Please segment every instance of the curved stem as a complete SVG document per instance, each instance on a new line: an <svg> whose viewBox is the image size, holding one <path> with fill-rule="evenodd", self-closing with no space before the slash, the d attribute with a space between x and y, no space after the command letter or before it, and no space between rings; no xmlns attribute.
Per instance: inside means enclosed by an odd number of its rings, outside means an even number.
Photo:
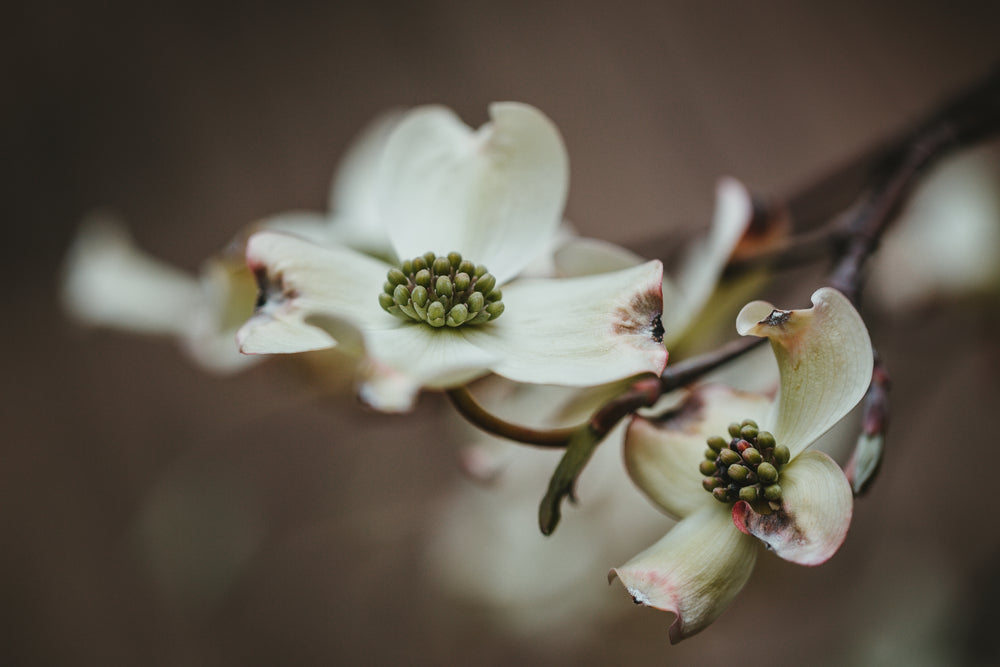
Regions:
<svg viewBox="0 0 1000 667"><path fill-rule="evenodd" d="M466 387L458 387L445 392L460 415L473 425L490 434L527 444L541 447L558 448L565 447L570 438L580 427L545 430L535 429L504 420L491 413L478 403Z"/></svg>

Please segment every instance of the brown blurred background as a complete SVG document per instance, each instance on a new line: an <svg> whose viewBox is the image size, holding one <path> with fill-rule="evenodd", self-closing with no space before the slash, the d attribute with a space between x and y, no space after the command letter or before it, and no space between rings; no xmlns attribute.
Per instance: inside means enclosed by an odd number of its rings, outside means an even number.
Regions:
<svg viewBox="0 0 1000 667"><path fill-rule="evenodd" d="M454 443L440 436L444 406L436 395L422 397L419 417L373 415L350 401L324 402L284 368L268 363L236 378L218 379L199 372L170 344L106 332L85 332L67 321L56 300L60 262L80 218L97 206L118 211L147 250L191 271L251 220L294 208L325 209L329 181L341 152L363 123L383 109L432 102L450 105L474 126L484 121L490 100L529 101L551 116L564 134L573 165L568 215L584 233L625 243L708 222L715 178L734 174L762 193L787 193L907 124L943 95L988 71L1000 58L997 2L752 3L467 2L410 3L178 3L148 8L125 2L40 2L18 8L7 21L3 117L8 303L2 393L4 445L0 466L0 664L106 665L641 663L704 664L985 664L998 655L986 622L999 586L1000 537L992 517L989 447L1000 389L994 317L964 305L941 306L906 318L871 315L872 335L888 361L896 386L889 458L874 492L858 503L853 528L840 554L820 569L803 569L764 555L748 588L715 627L675 648L667 645L669 615L629 607L618 621L559 643L558 653L505 633L483 611L445 595L425 572L423 549L430 510L457 475ZM617 584L606 595L632 607Z"/></svg>

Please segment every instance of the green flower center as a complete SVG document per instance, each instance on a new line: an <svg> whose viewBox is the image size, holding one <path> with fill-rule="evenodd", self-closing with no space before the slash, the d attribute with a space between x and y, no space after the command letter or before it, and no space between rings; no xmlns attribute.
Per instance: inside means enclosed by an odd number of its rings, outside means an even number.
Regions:
<svg viewBox="0 0 1000 667"><path fill-rule="evenodd" d="M781 469L789 462L790 452L786 446L776 444L774 436L768 432L759 430L758 424L751 420L745 420L741 423L731 423L728 428L730 439L716 436L707 439L708 448L705 452L705 460L698 466L703 478L703 487L722 503L733 503L739 500L748 501L760 514L780 509L782 496L778 482Z"/></svg>
<svg viewBox="0 0 1000 667"><path fill-rule="evenodd" d="M389 270L383 292L379 296L379 304L389 313L407 321L423 322L433 327L473 325L483 324L500 316L504 309L501 290L496 287L496 278L482 265L477 265L465 259L456 251L444 256L436 256L432 251L404 262L400 267Z"/></svg>

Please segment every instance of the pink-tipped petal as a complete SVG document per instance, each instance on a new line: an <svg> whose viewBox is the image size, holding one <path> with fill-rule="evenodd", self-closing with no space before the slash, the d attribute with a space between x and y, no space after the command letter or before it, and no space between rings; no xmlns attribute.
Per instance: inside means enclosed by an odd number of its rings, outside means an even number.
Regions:
<svg viewBox="0 0 1000 667"><path fill-rule="evenodd" d="M814 442L849 412L863 396L871 381L873 358L871 343L863 320L846 297L832 288L824 287L812 294L813 308L785 311L776 309L768 302L756 301L744 307L737 319L738 333L770 338L780 372L780 386L774 416L760 425L771 431L779 443L788 447L793 457Z"/></svg>
<svg viewBox="0 0 1000 667"><path fill-rule="evenodd" d="M794 459L781 474L779 481L782 491L782 509L768 515L756 514L745 501L734 504L732 515L733 522L742 532L759 538L769 549L785 560L799 564L812 566L822 564L835 554L845 539L852 518L853 498L849 483L838 465L826 454L816 451L808 451Z"/></svg>
<svg viewBox="0 0 1000 667"><path fill-rule="evenodd" d="M619 568L611 570L608 580L620 579L636 603L675 613L677 617L669 632L671 643L676 643L699 632L718 618L743 587L751 574L756 560L757 548L756 542L733 527L727 507L716 502L707 506L678 523L666 536Z"/></svg>

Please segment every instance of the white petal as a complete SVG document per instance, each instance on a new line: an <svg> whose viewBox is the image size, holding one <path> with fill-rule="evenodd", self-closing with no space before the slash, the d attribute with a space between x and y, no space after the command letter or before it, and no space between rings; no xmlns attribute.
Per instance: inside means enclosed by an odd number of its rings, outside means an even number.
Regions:
<svg viewBox="0 0 1000 667"><path fill-rule="evenodd" d="M715 212L709 236L687 254L675 281L676 295L665 312L664 327L669 332L682 332L702 309L714 290L726 265L753 218L753 204L750 194L740 182L731 178L724 178L717 183Z"/></svg>
<svg viewBox="0 0 1000 667"><path fill-rule="evenodd" d="M399 257L405 260L430 251L441 255L456 250L477 264L485 264L502 284L521 271L533 257L532 249L545 245L559 226L568 186L568 160L559 132L548 118L530 106L514 103L497 103L490 106L491 122L474 132L449 111L440 107L424 107L409 112L390 135L385 151L380 181L381 217Z"/></svg>
<svg viewBox="0 0 1000 667"><path fill-rule="evenodd" d="M294 235L308 240L317 244L327 245L331 243L330 217L320 213L305 211L289 211L261 220L257 225L258 229L282 232Z"/></svg>
<svg viewBox="0 0 1000 667"><path fill-rule="evenodd" d="M637 254L610 242L598 239L577 237L569 240L555 252L554 261L559 275L565 277L585 276L616 271L643 264L646 260Z"/></svg>
<svg viewBox="0 0 1000 667"><path fill-rule="evenodd" d="M848 299L835 289L824 287L812 294L813 309L782 311L763 301L753 302L744 307L737 319L737 329L742 335L769 336L778 364L781 382L774 416L764 422L780 444L789 447L793 457L811 444L849 412L864 395L871 381L873 354L869 337L863 321Z"/></svg>
<svg viewBox="0 0 1000 667"><path fill-rule="evenodd" d="M448 327L434 328L423 323L413 322L391 329L365 331L365 340L368 356L394 373L399 373L409 378L419 385L435 388L441 388L459 385L487 373L499 358L499 351L480 347L466 340L462 329L453 329ZM373 369L373 373L378 373L380 369Z"/></svg>
<svg viewBox="0 0 1000 667"><path fill-rule="evenodd" d="M242 352L250 354L298 352L332 347L336 340L323 328L306 322L314 317L326 318L328 322L338 320L357 328L390 328L398 325L398 321L381 308L377 300L389 266L343 247L323 247L293 236L274 232L262 232L252 236L247 243L247 261L262 287L264 298L255 315L240 330L238 338Z"/></svg>
<svg viewBox="0 0 1000 667"><path fill-rule="evenodd" d="M403 111L395 110L379 115L365 127L345 152L340 162L331 187L329 224L334 240L366 253L387 256L393 253L381 219L378 193L381 162L389 136L403 117Z"/></svg>
<svg viewBox="0 0 1000 667"><path fill-rule="evenodd" d="M493 371L515 381L570 386L592 386L643 373L661 373L668 355L657 335L661 305L662 264L655 261L630 269L602 275L560 280L518 280L503 289L506 309L500 318L483 326L462 328L468 340L486 350L500 354L502 359L493 367Z"/></svg>
<svg viewBox="0 0 1000 667"><path fill-rule="evenodd" d="M722 385L709 385L697 388L676 411L670 411L668 419L633 418L626 436L624 454L626 466L633 481L648 498L674 517L684 517L709 503L719 504L703 487L699 465L704 460L708 437L715 436L727 437L727 428L730 423L744 419L757 419L759 414L765 414L771 402L763 396L738 392Z"/></svg>
<svg viewBox="0 0 1000 667"><path fill-rule="evenodd" d="M728 507L716 502L689 516L676 525L666 536L621 567L612 570L609 579L618 576L636 603L675 613L677 617L670 629L670 639L672 644L691 636L708 626L720 615L745 584L753 570L757 552L756 541L734 529Z"/></svg>
<svg viewBox="0 0 1000 667"><path fill-rule="evenodd" d="M834 555L845 539L852 518L853 498L849 482L837 464L823 452L809 451L796 458L782 471L779 481L782 491L782 509L769 515L756 515L746 502L737 502L733 509L733 521L739 529L762 540L769 549L785 560L804 565L819 565Z"/></svg>
<svg viewBox="0 0 1000 667"><path fill-rule="evenodd" d="M86 324L113 327L143 333L183 335L190 325L190 314L198 305L202 297L199 283L194 277L151 257L136 247L122 223L108 217L96 215L84 221L67 257L62 289L63 302L69 312Z"/></svg>

